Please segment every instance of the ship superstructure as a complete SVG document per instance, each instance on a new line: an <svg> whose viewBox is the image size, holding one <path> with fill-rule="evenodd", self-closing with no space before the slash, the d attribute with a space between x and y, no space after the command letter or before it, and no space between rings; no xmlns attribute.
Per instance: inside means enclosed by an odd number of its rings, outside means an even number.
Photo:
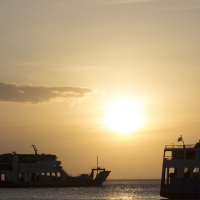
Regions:
<svg viewBox="0 0 200 200"><path fill-rule="evenodd" d="M57 156L50 154L38 154L37 150L35 145L32 146L36 154L18 154L15 152L0 155L0 187L53 187L82 186L94 186L101 185L105 181L108 176L110 172L100 167L93 168L90 174L82 174L78 176L74 176L70 175L65 171L61 165L61 161L57 160ZM97 171L97 173L93 172Z"/></svg>
<svg viewBox="0 0 200 200"><path fill-rule="evenodd" d="M200 142L193 144L184 144L184 141L182 145L166 145L164 151L161 182L160 196L172 199L200 199ZM183 141L182 137L177 141Z"/></svg>

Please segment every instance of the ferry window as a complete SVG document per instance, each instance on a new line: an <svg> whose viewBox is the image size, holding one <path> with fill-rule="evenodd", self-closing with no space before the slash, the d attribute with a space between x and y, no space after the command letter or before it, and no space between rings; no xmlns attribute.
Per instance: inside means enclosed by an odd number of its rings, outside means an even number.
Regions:
<svg viewBox="0 0 200 200"><path fill-rule="evenodd" d="M185 169L184 167L184 177L190 177L190 168L186 167Z"/></svg>
<svg viewBox="0 0 200 200"><path fill-rule="evenodd" d="M41 172L41 176L45 176L45 173L43 172Z"/></svg>
<svg viewBox="0 0 200 200"><path fill-rule="evenodd" d="M165 151L165 159L170 160L172 159L172 151Z"/></svg>
<svg viewBox="0 0 200 200"><path fill-rule="evenodd" d="M57 177L61 177L61 176L60 172L57 172Z"/></svg>
<svg viewBox="0 0 200 200"><path fill-rule="evenodd" d="M184 151L173 151L173 159L184 159Z"/></svg>
<svg viewBox="0 0 200 200"><path fill-rule="evenodd" d="M196 157L196 151L186 151L186 159L195 159Z"/></svg>
<svg viewBox="0 0 200 200"><path fill-rule="evenodd" d="M176 173L176 168L169 168L169 173L173 174Z"/></svg>
<svg viewBox="0 0 200 200"><path fill-rule="evenodd" d="M176 168L165 168L165 176L164 174L165 180L165 184L169 185L167 184L173 184L174 180L174 179L176 176L176 172L177 172Z"/></svg>
<svg viewBox="0 0 200 200"><path fill-rule="evenodd" d="M5 181L6 179L6 178L5 174L0 174L0 181Z"/></svg>
<svg viewBox="0 0 200 200"><path fill-rule="evenodd" d="M20 181L24 181L24 173L19 173L19 177Z"/></svg>
<svg viewBox="0 0 200 200"><path fill-rule="evenodd" d="M176 168L169 168L169 182L168 180L169 184L173 184L173 181L176 176Z"/></svg>
<svg viewBox="0 0 200 200"><path fill-rule="evenodd" d="M193 169L193 177L197 177L195 178L199 177L199 168L197 167Z"/></svg>

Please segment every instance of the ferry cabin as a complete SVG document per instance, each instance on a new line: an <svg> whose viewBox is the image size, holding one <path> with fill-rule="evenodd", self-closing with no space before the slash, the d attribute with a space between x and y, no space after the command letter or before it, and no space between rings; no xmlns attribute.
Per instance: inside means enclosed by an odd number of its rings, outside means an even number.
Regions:
<svg viewBox="0 0 200 200"><path fill-rule="evenodd" d="M61 163L60 161L57 161L57 157L55 155L47 154L25 154L7 153L9 154L4 154L0 155L0 181L2 185L4 181L5 182L24 182L45 181L59 181L64 180L66 179L64 171L62 170Z"/></svg>
<svg viewBox="0 0 200 200"><path fill-rule="evenodd" d="M193 199L195 198L200 199L200 142L195 145L166 145L164 151L162 171L160 196L164 197L171 198L188 198Z"/></svg>

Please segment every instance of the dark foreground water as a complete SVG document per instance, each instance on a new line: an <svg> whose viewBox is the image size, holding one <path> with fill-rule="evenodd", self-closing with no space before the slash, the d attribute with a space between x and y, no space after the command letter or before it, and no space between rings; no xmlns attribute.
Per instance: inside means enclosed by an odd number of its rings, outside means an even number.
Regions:
<svg viewBox="0 0 200 200"><path fill-rule="evenodd" d="M88 199L103 200L132 200L138 199L142 200L155 199L164 199L159 196L160 180L107 180L102 187L83 187L61 188L15 188L17 189L9 188L0 188L0 199L7 200L48 200L84 200Z"/></svg>

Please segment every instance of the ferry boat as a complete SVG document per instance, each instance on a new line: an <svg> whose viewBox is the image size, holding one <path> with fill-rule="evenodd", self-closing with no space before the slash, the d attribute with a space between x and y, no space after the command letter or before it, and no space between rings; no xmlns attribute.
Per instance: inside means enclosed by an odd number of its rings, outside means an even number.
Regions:
<svg viewBox="0 0 200 200"><path fill-rule="evenodd" d="M76 186L74 187L91 186L101 186L108 176L109 176L110 172L104 168L98 166L98 156L97 159L97 167L93 168L92 169L90 174L82 174L77 176L73 176L67 173L61 165L61 161L57 160L57 156L50 154L38 154L37 150L35 145L32 146L36 154L18 154L15 152L0 155L0 187L71 187Z"/></svg>
<svg viewBox="0 0 200 200"><path fill-rule="evenodd" d="M162 171L161 184L160 192L160 196L165 197L171 199L200 199L200 141L195 144L184 144L182 136L177 140L183 142L183 145L166 145L164 151Z"/></svg>

